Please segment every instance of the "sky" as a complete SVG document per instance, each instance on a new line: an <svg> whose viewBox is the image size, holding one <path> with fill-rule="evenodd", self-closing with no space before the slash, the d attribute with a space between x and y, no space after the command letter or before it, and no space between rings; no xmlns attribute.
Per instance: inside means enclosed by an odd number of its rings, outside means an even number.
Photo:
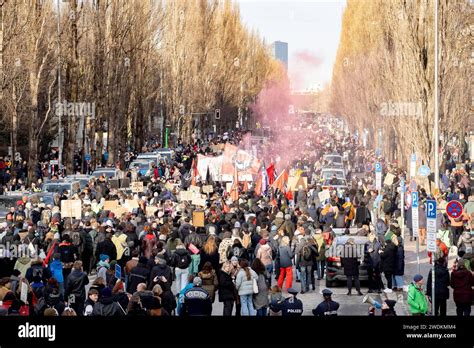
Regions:
<svg viewBox="0 0 474 348"><path fill-rule="evenodd" d="M289 74L293 90L322 88L331 81L332 69L335 60L341 31L343 11L347 0L234 0L239 4L241 17L245 25L250 29L256 29L267 44L277 41L283 41L288 43Z"/></svg>

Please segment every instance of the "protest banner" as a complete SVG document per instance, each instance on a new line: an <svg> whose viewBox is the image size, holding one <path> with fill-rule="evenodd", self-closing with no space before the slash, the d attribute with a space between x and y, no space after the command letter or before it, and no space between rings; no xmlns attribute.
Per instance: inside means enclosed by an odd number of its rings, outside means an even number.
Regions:
<svg viewBox="0 0 474 348"><path fill-rule="evenodd" d="M61 216L62 218L66 217L73 218L81 218L82 214L82 207L81 200L62 200L61 203Z"/></svg>
<svg viewBox="0 0 474 348"><path fill-rule="evenodd" d="M130 211L126 208L128 207L120 206L118 206L114 209L110 211L117 217L121 217L124 214L128 213Z"/></svg>
<svg viewBox="0 0 474 348"><path fill-rule="evenodd" d="M181 201L189 201L193 199L194 192L192 191L180 191L180 196L179 194L180 200Z"/></svg>
<svg viewBox="0 0 474 348"><path fill-rule="evenodd" d="M203 207L207 205L206 200L202 198L196 196L194 197L193 198L191 203L194 205L201 206Z"/></svg>
<svg viewBox="0 0 474 348"><path fill-rule="evenodd" d="M124 206L127 210L131 212L134 209L139 207L138 201L134 199L130 200L127 199Z"/></svg>
<svg viewBox="0 0 474 348"><path fill-rule="evenodd" d="M205 225L204 212L202 211L194 211L192 214L192 222L193 226L198 227L204 227Z"/></svg>

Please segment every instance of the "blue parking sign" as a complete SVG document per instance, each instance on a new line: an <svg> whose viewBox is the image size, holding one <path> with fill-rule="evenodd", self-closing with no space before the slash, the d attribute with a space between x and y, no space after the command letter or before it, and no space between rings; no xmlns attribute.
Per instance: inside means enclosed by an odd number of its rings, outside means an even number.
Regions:
<svg viewBox="0 0 474 348"><path fill-rule="evenodd" d="M418 193L419 192L415 191L411 193L412 197L412 207L414 208L418 208Z"/></svg>
<svg viewBox="0 0 474 348"><path fill-rule="evenodd" d="M380 162L376 162L375 167L375 172L382 172L382 166Z"/></svg>
<svg viewBox="0 0 474 348"><path fill-rule="evenodd" d="M428 219L436 219L436 201L434 200L427 200L426 203L426 214Z"/></svg>

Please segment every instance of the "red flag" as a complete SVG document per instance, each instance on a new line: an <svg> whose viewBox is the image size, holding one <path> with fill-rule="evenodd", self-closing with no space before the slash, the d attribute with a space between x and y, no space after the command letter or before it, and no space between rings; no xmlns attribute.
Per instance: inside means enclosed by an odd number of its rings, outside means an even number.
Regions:
<svg viewBox="0 0 474 348"><path fill-rule="evenodd" d="M196 186L196 176L198 175L197 164L195 160L196 159L193 159L191 169L191 174L192 178L191 181L191 185Z"/></svg>
<svg viewBox="0 0 474 348"><path fill-rule="evenodd" d="M256 181L255 188L255 193L258 197L259 196L262 194L262 184L263 176L261 171Z"/></svg>
<svg viewBox="0 0 474 348"><path fill-rule="evenodd" d="M47 267L50 259L55 250L57 242L55 241L54 240L53 244L48 252L48 253L44 261L43 262L43 267Z"/></svg>
<svg viewBox="0 0 474 348"><path fill-rule="evenodd" d="M273 187L280 190L282 192L286 191L285 188L285 186L288 180L288 173L286 169L276 178L276 179L272 185L272 187Z"/></svg>
<svg viewBox="0 0 474 348"><path fill-rule="evenodd" d="M273 162L271 162L270 166L266 169L269 182L268 181L269 185L272 185L274 183L275 179L275 167Z"/></svg>
<svg viewBox="0 0 474 348"><path fill-rule="evenodd" d="M285 196L288 200L292 200L294 199L293 194L291 190L287 191L289 192L286 192Z"/></svg>
<svg viewBox="0 0 474 348"><path fill-rule="evenodd" d="M271 204L275 207L279 206L278 205L276 199L274 198L271 202Z"/></svg>
<svg viewBox="0 0 474 348"><path fill-rule="evenodd" d="M234 180L231 191L230 196L233 201L237 201L239 198L239 186L237 170L236 168L234 171Z"/></svg>

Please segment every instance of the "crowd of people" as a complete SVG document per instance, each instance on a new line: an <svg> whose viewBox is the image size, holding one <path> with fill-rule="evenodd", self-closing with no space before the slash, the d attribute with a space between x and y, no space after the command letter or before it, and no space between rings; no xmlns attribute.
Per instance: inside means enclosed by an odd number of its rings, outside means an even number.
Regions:
<svg viewBox="0 0 474 348"><path fill-rule="evenodd" d="M68 191L56 197L55 205L30 200L27 195L13 207L0 227L0 240L4 248L0 257L0 297L2 314L10 315L55 316L109 316L218 315L254 316L303 315L303 303L296 295L316 291L319 281L325 278L327 252L336 236L335 229L342 229L344 234L368 237L362 257L342 255L341 260L350 296L354 285L358 295L362 295L359 278L359 266L361 262L367 265L369 293L380 293L384 290L403 291L405 271L405 237L402 233L400 194L397 190L399 178L406 174L394 165L383 161L384 173L393 173L396 181L379 192L374 186L374 174L365 172L365 164L376 162L375 153L364 148L355 137L338 130L343 135L336 139L332 133L317 130L318 137L308 142L300 158L286 166L308 179L308 187L293 191L270 188L266 193L256 194L254 185L241 185L238 197L233 200L223 183L194 177L192 165L198 154L213 154L213 145L229 142L239 146L244 135L235 133L185 146L179 143L173 162L160 164L149 178L143 193L133 193L112 187L105 177L94 180L72 198L81 201L80 217L65 217L60 201L70 199ZM420 201L435 197L441 205L451 200L463 202L465 212L460 221L441 217L436 252L430 258L435 257L435 294L431 293L431 274L427 275L426 292L423 286L424 276L417 274L408 288L408 302L411 315L428 315L430 297L435 296L436 314L446 315L446 303L452 287L458 315L470 315L473 280L472 236L470 232L471 215L474 211L474 196L470 197L468 167L448 170L441 178L445 189L436 196L424 189L420 189ZM348 188L330 190L330 197L322 200L320 194L323 190L320 173L328 148L348 158ZM179 192L188 188L193 182L194 186L213 185L203 208L180 199ZM323 301L311 311L315 316L336 315L340 305L332 299L330 289L323 289L319 295ZM118 214L104 208L107 201L115 201L124 207L130 199L136 202L136 207ZM425 243L426 216L420 203L420 243ZM395 301L387 299L382 306L381 315L395 315ZM448 272L448 256L452 245L457 248L457 256L452 271ZM411 226L411 209L405 205L405 220L408 231ZM204 223L196 226L194 214L203 211ZM222 313L217 313L213 305L222 302ZM354 245L354 239L348 238L347 245ZM375 313L372 306L368 314ZM132 181L141 180L137 175ZM41 188L41 181L34 186Z"/></svg>

